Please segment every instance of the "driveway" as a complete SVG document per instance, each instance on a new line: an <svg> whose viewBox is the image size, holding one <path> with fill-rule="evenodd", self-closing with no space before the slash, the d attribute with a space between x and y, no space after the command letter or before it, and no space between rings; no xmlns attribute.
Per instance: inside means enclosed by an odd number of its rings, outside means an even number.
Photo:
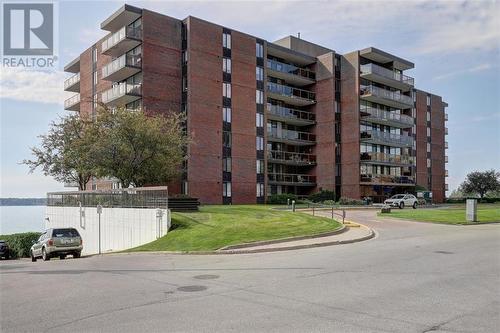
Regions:
<svg viewBox="0 0 500 333"><path fill-rule="evenodd" d="M32 263L26 260L0 262L0 284L1 332L104 332L265 332L500 332L500 225L454 226L377 219L374 211L348 211L348 219L368 225L377 231L378 237L361 243L281 252L234 255L184 255L138 254L110 255Z"/></svg>

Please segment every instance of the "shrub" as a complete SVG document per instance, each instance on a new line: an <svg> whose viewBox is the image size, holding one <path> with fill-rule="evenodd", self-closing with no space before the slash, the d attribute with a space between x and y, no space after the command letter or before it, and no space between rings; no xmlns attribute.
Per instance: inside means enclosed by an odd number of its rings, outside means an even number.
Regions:
<svg viewBox="0 0 500 333"><path fill-rule="evenodd" d="M37 240L42 233L36 232L27 232L25 233L19 233L8 235L0 235L0 238L8 243L10 249L10 253L11 257L17 258L24 257L30 257L30 249L33 244L33 241Z"/></svg>
<svg viewBox="0 0 500 333"><path fill-rule="evenodd" d="M500 198L489 198L485 197L481 199L477 198L476 198L478 201L478 203L493 203L500 202ZM461 203L465 203L467 198L448 198L444 201L447 203L456 204Z"/></svg>
<svg viewBox="0 0 500 333"><path fill-rule="evenodd" d="M308 199L312 201L313 202L322 202L328 200L335 200L335 191L323 190L318 192L317 192L308 196Z"/></svg>
<svg viewBox="0 0 500 333"><path fill-rule="evenodd" d="M337 203L333 200L325 200L321 202L322 204L330 206L335 206L336 204Z"/></svg>
<svg viewBox="0 0 500 333"><path fill-rule="evenodd" d="M353 199L351 198L341 197L339 201L339 204L342 205L365 205L365 201L361 200Z"/></svg>
<svg viewBox="0 0 500 333"><path fill-rule="evenodd" d="M289 199L291 204L292 199L293 200L296 200L296 203L298 203L297 200L297 196L293 194L275 194L268 197L267 202L269 204L287 204L287 200Z"/></svg>

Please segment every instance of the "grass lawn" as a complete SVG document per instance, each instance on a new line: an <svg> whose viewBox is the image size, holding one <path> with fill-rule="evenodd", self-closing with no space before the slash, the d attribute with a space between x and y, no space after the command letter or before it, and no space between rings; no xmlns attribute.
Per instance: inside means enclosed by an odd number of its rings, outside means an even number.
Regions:
<svg viewBox="0 0 500 333"><path fill-rule="evenodd" d="M172 227L166 236L147 244L128 250L129 251L204 251L215 250L225 246L257 241L316 234L336 230L341 224L328 218L316 217L302 213L273 210L271 206L257 205L233 205L217 206L202 206L199 212L185 213L172 213Z"/></svg>
<svg viewBox="0 0 500 333"><path fill-rule="evenodd" d="M401 210L392 208L390 214L383 214L379 213L378 216L383 217L399 218L427 222L431 222L449 224L475 224L474 222L470 223L466 221L465 210L465 205L455 205L445 208L419 209L405 209ZM500 222L500 204L478 204L477 220L481 223Z"/></svg>

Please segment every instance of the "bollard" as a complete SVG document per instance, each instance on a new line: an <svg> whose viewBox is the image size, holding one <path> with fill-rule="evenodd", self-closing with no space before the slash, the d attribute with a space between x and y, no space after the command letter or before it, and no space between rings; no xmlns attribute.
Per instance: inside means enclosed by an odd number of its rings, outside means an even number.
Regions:
<svg viewBox="0 0 500 333"><path fill-rule="evenodd" d="M287 202L287 207L289 210L290 206L290 200L288 197Z"/></svg>
<svg viewBox="0 0 500 333"><path fill-rule="evenodd" d="M295 200L292 200L292 211L295 212Z"/></svg>

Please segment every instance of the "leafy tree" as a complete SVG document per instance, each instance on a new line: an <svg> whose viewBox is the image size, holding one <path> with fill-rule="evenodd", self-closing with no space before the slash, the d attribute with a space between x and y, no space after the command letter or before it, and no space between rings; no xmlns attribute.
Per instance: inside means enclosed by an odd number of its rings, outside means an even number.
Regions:
<svg viewBox="0 0 500 333"><path fill-rule="evenodd" d="M492 169L484 172L476 171L468 174L465 181L461 184L460 188L463 193L472 194L478 194L481 199L489 192L500 191L500 173L499 173Z"/></svg>
<svg viewBox="0 0 500 333"><path fill-rule="evenodd" d="M36 147L30 148L35 159L26 160L21 163L28 165L30 169L30 173L40 167L45 176L51 176L59 182L78 183L79 190L85 190L88 182L93 175L96 169L94 154L95 145L99 141L98 132L93 122L82 119L77 115L72 114L60 118L58 122L52 122L48 133L44 135L39 136L41 143L40 147Z"/></svg>
<svg viewBox="0 0 500 333"><path fill-rule="evenodd" d="M112 111L103 108L98 113L96 120L96 125L99 130L100 142L96 145L98 166L97 177L114 177L120 180L123 187L135 186L139 187L151 184L165 184L179 175L189 140L183 131L183 117L177 114L164 115L160 114L146 114L142 112L132 112L123 108Z"/></svg>

